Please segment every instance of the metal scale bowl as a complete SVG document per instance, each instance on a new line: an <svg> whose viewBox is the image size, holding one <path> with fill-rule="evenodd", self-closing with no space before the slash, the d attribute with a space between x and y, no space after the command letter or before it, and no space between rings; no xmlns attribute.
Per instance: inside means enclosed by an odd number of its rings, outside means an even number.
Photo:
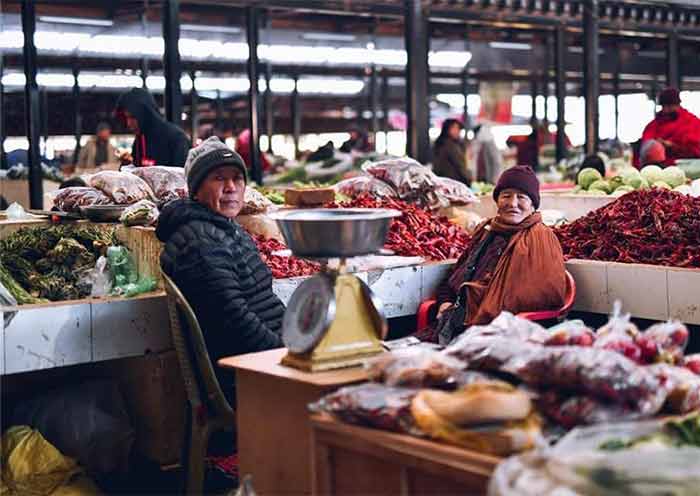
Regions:
<svg viewBox="0 0 700 496"><path fill-rule="evenodd" d="M278 225L290 250L297 256L319 260L323 266L320 273L304 281L294 292L288 304L283 321L283 340L289 352L282 360L283 364L309 371L331 370L355 365L382 351L381 341L387 333L387 324L381 303L363 281L346 271L346 258L377 253L383 246L392 218L401 216L400 211L383 209L310 209L280 212L271 215ZM337 268L331 268L329 261L339 260Z"/></svg>

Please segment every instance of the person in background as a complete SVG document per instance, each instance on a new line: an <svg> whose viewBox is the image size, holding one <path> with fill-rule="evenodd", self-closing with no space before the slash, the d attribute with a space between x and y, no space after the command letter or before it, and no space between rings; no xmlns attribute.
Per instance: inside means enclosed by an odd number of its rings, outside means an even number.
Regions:
<svg viewBox="0 0 700 496"><path fill-rule="evenodd" d="M350 136L348 140L343 143L339 149L342 153L349 153L353 150L361 152L369 152L371 147L368 139L365 133L360 128L352 128L349 132Z"/></svg>
<svg viewBox="0 0 700 496"><path fill-rule="evenodd" d="M446 344L469 326L489 323L504 310L515 314L527 311L552 310L560 308L563 304L566 296L566 280L563 254L558 240L550 228L543 224L541 214L537 211L540 203L539 182L533 170L527 166L515 166L505 171L500 177L493 193L498 208L496 217L483 222L476 230L469 247L460 258L450 276L440 285L437 295L439 317L448 311L455 315L455 303L459 297L460 305L465 311L454 325L448 326L435 325L419 331L417 336L424 340Z"/></svg>
<svg viewBox="0 0 700 496"><path fill-rule="evenodd" d="M241 157L215 137L211 137L189 152L185 168L190 199L172 201L162 209L156 231L157 237L165 244L160 259L162 270L170 276L180 289L193 309L201 326L212 363L223 357L282 347L281 329L284 306L272 290L272 275L249 234L235 221L243 206L247 179L246 167ZM234 383L233 376L217 369L217 375L223 391L233 406Z"/></svg>
<svg viewBox="0 0 700 496"><path fill-rule="evenodd" d="M579 169L579 171L586 168L592 168L596 170L600 173L603 178L606 174L606 169L603 160L596 154L586 156Z"/></svg>
<svg viewBox="0 0 700 496"><path fill-rule="evenodd" d="M105 122L100 122L97 127L95 136L88 141L81 149L76 166L79 169L92 169L97 168L111 170L118 170L120 165L115 149L110 142L111 132L111 128L109 124Z"/></svg>
<svg viewBox="0 0 700 496"><path fill-rule="evenodd" d="M441 132L434 144L433 159L433 170L437 175L450 178L461 182L469 186L472 180L471 173L467 168L466 157L466 150L464 142L461 137L461 133L464 128L460 121L454 119L447 119L443 122Z"/></svg>
<svg viewBox="0 0 700 496"><path fill-rule="evenodd" d="M642 151L647 141L654 140L661 144L664 148L664 158L661 162L647 160L646 164L653 163L664 166L673 165L677 159L690 158L700 158L700 119L696 116L682 107L679 91L674 88L667 88L659 94L658 101L662 108L645 128L642 134L640 152L639 157L635 157L634 162L636 166L644 165L641 160ZM654 158L658 158L661 154L654 150L653 152Z"/></svg>
<svg viewBox="0 0 700 496"><path fill-rule="evenodd" d="M237 136L235 147L235 151L241 156L245 163L247 168L250 170L251 166L250 153L250 129L245 129ZM271 165L264 153L260 151L259 155L263 172L267 172L271 169Z"/></svg>
<svg viewBox="0 0 700 496"><path fill-rule="evenodd" d="M666 147L659 141L651 139L644 142L641 145L639 149L639 166L653 165L661 165L665 164L667 160Z"/></svg>
<svg viewBox="0 0 700 496"><path fill-rule="evenodd" d="M477 126L474 130L475 136L471 143L471 154L474 164L474 168L476 175L476 180L489 183L494 184L500 175L503 168L503 160L502 155L496 144L491 128L490 124L486 123Z"/></svg>
<svg viewBox="0 0 700 496"><path fill-rule="evenodd" d="M116 116L128 130L136 135L132 148L131 158L134 165L139 167L155 165L178 166L184 166L190 146L190 142L183 130L177 126L165 120L159 111L156 102L149 92L141 88L134 88L120 96L116 106Z"/></svg>

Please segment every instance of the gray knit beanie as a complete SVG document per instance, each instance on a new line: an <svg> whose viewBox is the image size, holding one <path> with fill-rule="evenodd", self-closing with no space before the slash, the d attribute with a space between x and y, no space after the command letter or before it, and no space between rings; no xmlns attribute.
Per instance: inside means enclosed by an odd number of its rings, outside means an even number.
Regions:
<svg viewBox="0 0 700 496"><path fill-rule="evenodd" d="M187 181L190 197L194 198L197 190L202 182L211 171L221 166L231 166L236 167L243 173L246 183L248 180L246 166L239 154L229 148L217 136L212 136L205 140L198 146L190 150L184 166L184 171Z"/></svg>

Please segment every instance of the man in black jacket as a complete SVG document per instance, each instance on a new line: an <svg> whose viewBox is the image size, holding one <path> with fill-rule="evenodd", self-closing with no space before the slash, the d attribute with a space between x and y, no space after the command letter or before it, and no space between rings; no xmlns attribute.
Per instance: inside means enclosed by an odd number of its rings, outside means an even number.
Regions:
<svg viewBox="0 0 700 496"><path fill-rule="evenodd" d="M253 240L235 220L242 207L247 178L243 160L216 137L211 137L189 152L185 169L191 199L173 201L166 205L161 212L156 233L165 246L161 256L161 266L178 286L195 312L203 332L209 355L213 363L222 357L282 347L281 328L284 306L272 290L272 274L261 258ZM231 401L234 390L233 377L218 369L217 376L224 392Z"/></svg>
<svg viewBox="0 0 700 496"><path fill-rule="evenodd" d="M140 88L134 88L120 96L116 106L116 114L118 119L132 132L136 135L132 148L132 156L133 164L140 167L153 165L184 166L190 146L190 142L183 130L177 126L165 120L160 113L153 97L148 91Z"/></svg>

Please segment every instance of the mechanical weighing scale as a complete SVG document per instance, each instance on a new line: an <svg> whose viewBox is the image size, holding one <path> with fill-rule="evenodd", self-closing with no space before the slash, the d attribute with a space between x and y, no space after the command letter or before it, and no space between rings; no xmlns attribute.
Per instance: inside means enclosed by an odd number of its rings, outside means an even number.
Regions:
<svg viewBox="0 0 700 496"><path fill-rule="evenodd" d="M322 268L320 273L304 281L292 294L283 319L283 341L288 351L281 364L312 372L354 366L383 351L381 341L387 334L387 324L382 304L363 281L345 270L347 258L378 253L383 245L392 219L401 215L399 211L383 209L310 209L274 213L271 218L276 221L292 254L320 261Z"/></svg>

